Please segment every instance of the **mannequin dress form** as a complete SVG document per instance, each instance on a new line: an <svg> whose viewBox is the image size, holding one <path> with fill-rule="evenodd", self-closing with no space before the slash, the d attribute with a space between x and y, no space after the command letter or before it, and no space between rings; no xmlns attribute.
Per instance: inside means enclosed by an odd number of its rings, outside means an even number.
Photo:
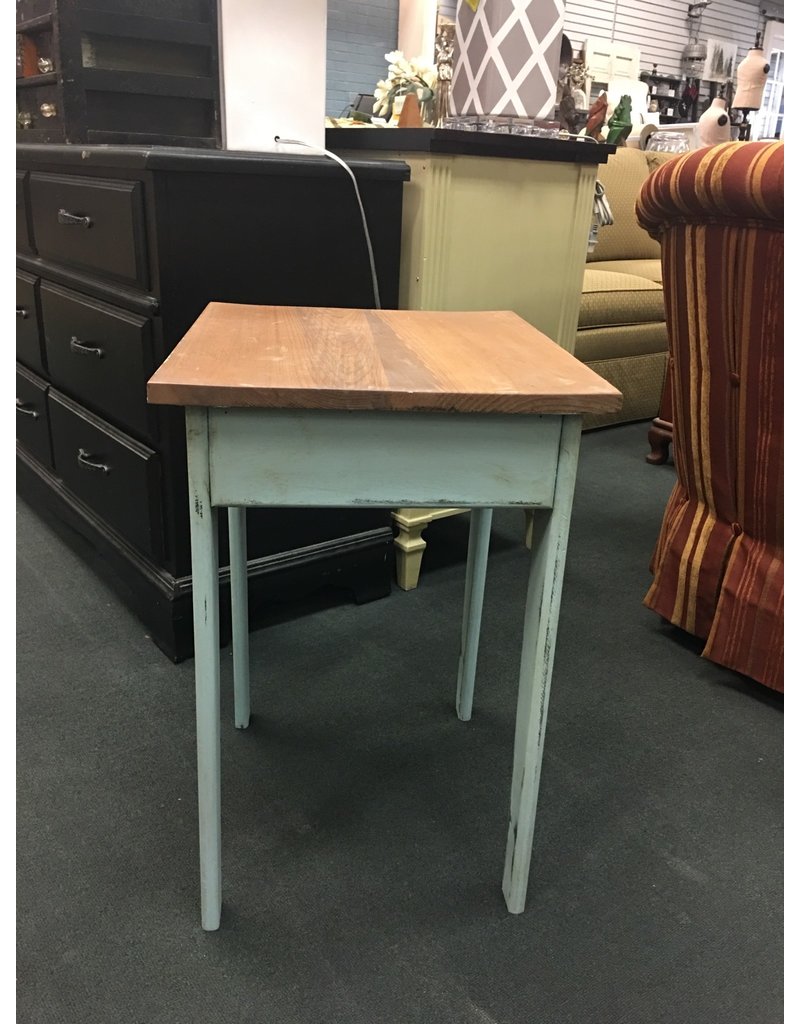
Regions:
<svg viewBox="0 0 800 1024"><path fill-rule="evenodd" d="M754 48L749 50L747 55L738 66L736 80L736 90L732 105L733 108L751 110L758 109L761 105L765 84L768 76L770 65L761 48Z"/></svg>
<svg viewBox="0 0 800 1024"><path fill-rule="evenodd" d="M731 141L731 121L726 109L726 104L723 98L717 97L711 101L710 105L699 118L697 131L701 146L715 145L719 143Z"/></svg>
<svg viewBox="0 0 800 1024"><path fill-rule="evenodd" d="M740 124L739 141L745 141L749 139L750 127L748 120L749 113L760 108L764 90L770 67L769 61L765 57L763 49L758 46L750 50L737 68L736 89L732 104L732 108L744 110L744 121Z"/></svg>

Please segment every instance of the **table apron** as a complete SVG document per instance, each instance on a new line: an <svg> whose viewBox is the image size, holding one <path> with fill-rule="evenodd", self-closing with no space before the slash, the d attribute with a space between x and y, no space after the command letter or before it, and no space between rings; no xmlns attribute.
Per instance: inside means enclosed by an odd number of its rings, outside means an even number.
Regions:
<svg viewBox="0 0 800 1024"><path fill-rule="evenodd" d="M247 408L207 409L211 503L216 506L308 506L321 507L370 506L491 507L505 506L552 507L563 421L562 415L533 415L361 412L330 410L296 411ZM193 445L192 430L187 441Z"/></svg>

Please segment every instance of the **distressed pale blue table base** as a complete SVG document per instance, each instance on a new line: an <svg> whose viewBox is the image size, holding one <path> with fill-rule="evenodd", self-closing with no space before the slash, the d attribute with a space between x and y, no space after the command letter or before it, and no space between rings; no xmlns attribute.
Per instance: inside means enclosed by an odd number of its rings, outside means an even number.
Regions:
<svg viewBox="0 0 800 1024"><path fill-rule="evenodd" d="M247 506L399 506L467 507L472 509L456 705L458 717L466 722L471 716L481 614L493 507L535 508L532 554L524 620L509 821L503 889L509 911L520 914L525 905L562 583L581 431L581 416L267 410L260 408L213 409L186 407L192 558L196 689L201 911L203 929L219 928L222 901L221 858L220 671L217 508L227 506L229 516L236 727L246 728L250 715L245 522Z"/></svg>

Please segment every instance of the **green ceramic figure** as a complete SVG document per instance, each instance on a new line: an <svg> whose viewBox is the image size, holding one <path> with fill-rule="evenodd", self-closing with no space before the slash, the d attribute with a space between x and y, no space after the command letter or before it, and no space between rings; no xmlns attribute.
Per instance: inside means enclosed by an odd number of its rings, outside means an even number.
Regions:
<svg viewBox="0 0 800 1024"><path fill-rule="evenodd" d="M620 146L624 145L626 140L632 129L631 110L631 96L626 94L621 96L620 100L608 122L607 143Z"/></svg>

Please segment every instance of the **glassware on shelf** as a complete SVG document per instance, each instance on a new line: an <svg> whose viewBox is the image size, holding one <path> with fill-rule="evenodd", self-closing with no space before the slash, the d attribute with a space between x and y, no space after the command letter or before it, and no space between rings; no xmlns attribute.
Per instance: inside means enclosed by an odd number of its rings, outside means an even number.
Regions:
<svg viewBox="0 0 800 1024"><path fill-rule="evenodd" d="M519 117L515 115L505 115L470 114L466 115L452 115L446 118L441 128L487 133L558 139L570 136L561 130L556 122L548 121L537 124L535 119Z"/></svg>
<svg viewBox="0 0 800 1024"><path fill-rule="evenodd" d="M655 131L649 137L646 147L648 151L670 153L678 154L690 151L691 147L690 139L686 133L677 131Z"/></svg>

